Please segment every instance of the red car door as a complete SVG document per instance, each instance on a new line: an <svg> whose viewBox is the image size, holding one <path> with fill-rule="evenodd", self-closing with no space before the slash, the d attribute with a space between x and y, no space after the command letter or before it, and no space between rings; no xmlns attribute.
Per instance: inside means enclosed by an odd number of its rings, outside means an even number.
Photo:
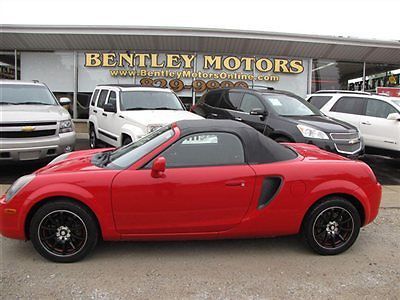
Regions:
<svg viewBox="0 0 400 300"><path fill-rule="evenodd" d="M243 149L239 139L232 134L224 133L216 134L198 134L180 141L160 155L166 158L167 167L162 178L154 178L151 174L151 162L146 168L138 170L126 170L117 175L113 182L112 193L112 199L115 221L117 229L120 233L133 234L148 233L178 233L211 232L227 230L240 223L248 208L253 194L255 179L255 173L244 161ZM200 142L198 138L204 137ZM224 148L229 145L229 149Z"/></svg>

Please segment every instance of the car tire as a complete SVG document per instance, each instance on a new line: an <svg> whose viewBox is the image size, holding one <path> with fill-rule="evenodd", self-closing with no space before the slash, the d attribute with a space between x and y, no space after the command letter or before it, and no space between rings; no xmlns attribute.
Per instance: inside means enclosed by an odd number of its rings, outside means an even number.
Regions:
<svg viewBox="0 0 400 300"><path fill-rule="evenodd" d="M30 239L37 252L45 258L51 261L63 263L69 263L79 261L89 254L95 247L99 238L99 232L96 220L92 213L84 206L66 199L64 200L58 200L47 203L40 207L33 216L30 223L29 233Z"/></svg>
<svg viewBox="0 0 400 300"><path fill-rule="evenodd" d="M325 200L312 207L305 217L302 228L302 233L305 240L312 249L319 254L324 255L334 255L342 253L351 247L357 238L361 227L361 221L359 213L352 203L341 197L333 197Z"/></svg>
<svg viewBox="0 0 400 300"><path fill-rule="evenodd" d="M128 145L128 144L132 143L132 140L130 136L124 136L122 143L122 146Z"/></svg>
<svg viewBox="0 0 400 300"><path fill-rule="evenodd" d="M273 140L277 141L275 142L282 143L289 143L291 142L290 139L287 138L282 136L279 136Z"/></svg>
<svg viewBox="0 0 400 300"><path fill-rule="evenodd" d="M91 149L94 149L99 147L99 142L97 138L95 130L94 125L90 125L89 132L89 145Z"/></svg>

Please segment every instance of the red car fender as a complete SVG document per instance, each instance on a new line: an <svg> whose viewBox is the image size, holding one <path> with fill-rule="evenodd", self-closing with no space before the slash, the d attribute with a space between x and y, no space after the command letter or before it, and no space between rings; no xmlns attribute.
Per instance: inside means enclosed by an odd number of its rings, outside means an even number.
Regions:
<svg viewBox="0 0 400 300"><path fill-rule="evenodd" d="M345 180L330 180L319 184L312 189L309 194L309 199L307 202L307 206L304 211L305 211L304 217L312 205L313 205L318 201L330 195L341 194L348 195L358 200L358 202L362 205L367 221L367 214L369 218L370 206L367 195L365 194L359 186L352 182Z"/></svg>
<svg viewBox="0 0 400 300"><path fill-rule="evenodd" d="M110 198L106 201L102 201L104 205L95 204L94 201L98 201L93 194L80 186L68 183L56 183L41 187L30 194L23 203L19 217L19 228L24 228L28 214L34 205L49 198L55 197L60 198L65 197L70 198L87 206L93 213L97 219L104 239L113 240L119 239L120 235L116 232L114 223L111 203Z"/></svg>

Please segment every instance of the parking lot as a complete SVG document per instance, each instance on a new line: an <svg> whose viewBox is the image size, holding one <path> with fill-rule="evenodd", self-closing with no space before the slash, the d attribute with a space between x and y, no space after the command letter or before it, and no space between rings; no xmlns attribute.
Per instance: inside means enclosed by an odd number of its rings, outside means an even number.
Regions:
<svg viewBox="0 0 400 300"><path fill-rule="evenodd" d="M382 207L378 217L373 223L362 229L358 241L348 252L337 256L320 256L311 252L299 236L265 239L209 241L167 242L102 242L93 254L81 262L69 265L52 263L42 258L33 248L30 242L0 238L1 263L1 286L3 299L26 298L45 299L62 298L85 299L124 299L128 297L138 299L149 299L163 295L163 299L179 299L183 298L198 299L234 299L329 298L363 298L367 297L391 299L400 292L398 284L400 277L400 255L397 250L400 246L400 188L400 161L376 156L364 156L363 160L371 166L384 188ZM18 177L41 167L39 163L25 164L3 165L0 172L0 183L3 190ZM88 140L78 139L76 150L88 149Z"/></svg>
<svg viewBox="0 0 400 300"><path fill-rule="evenodd" d="M400 209L381 209L378 219L361 230L359 239L351 249L345 253L337 256L320 256L313 253L296 237L250 240L204 241L178 242L142 242L102 243L93 254L81 262L73 264L57 264L47 261L37 254L30 242L26 242L0 238L2 263L1 267L2 299L22 298L27 299L145 299L159 298L161 294L164 299L295 299L302 298L325 299L348 298L395 299L400 293L400 255L398 250L400 246Z"/></svg>

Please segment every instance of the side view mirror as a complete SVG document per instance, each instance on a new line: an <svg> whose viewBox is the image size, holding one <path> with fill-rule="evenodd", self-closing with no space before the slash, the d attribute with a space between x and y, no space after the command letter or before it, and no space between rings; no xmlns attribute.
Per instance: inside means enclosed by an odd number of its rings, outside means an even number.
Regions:
<svg viewBox="0 0 400 300"><path fill-rule="evenodd" d="M264 117L268 115L267 111L263 110L265 109L259 108L255 108L250 111L250 115L257 115L262 116Z"/></svg>
<svg viewBox="0 0 400 300"><path fill-rule="evenodd" d="M165 174L164 174L166 167L166 159L163 157L157 157L153 162L151 172L151 176L155 178L160 178L165 177Z"/></svg>
<svg viewBox="0 0 400 300"><path fill-rule="evenodd" d="M389 120L400 121L400 114L398 113L392 113L387 116L387 120Z"/></svg>
<svg viewBox="0 0 400 300"><path fill-rule="evenodd" d="M65 97L61 97L59 100L60 105L64 106L69 105L71 104L71 100L69 98Z"/></svg>
<svg viewBox="0 0 400 300"><path fill-rule="evenodd" d="M115 103L108 103L104 105L104 111L107 112L116 113L116 108Z"/></svg>

